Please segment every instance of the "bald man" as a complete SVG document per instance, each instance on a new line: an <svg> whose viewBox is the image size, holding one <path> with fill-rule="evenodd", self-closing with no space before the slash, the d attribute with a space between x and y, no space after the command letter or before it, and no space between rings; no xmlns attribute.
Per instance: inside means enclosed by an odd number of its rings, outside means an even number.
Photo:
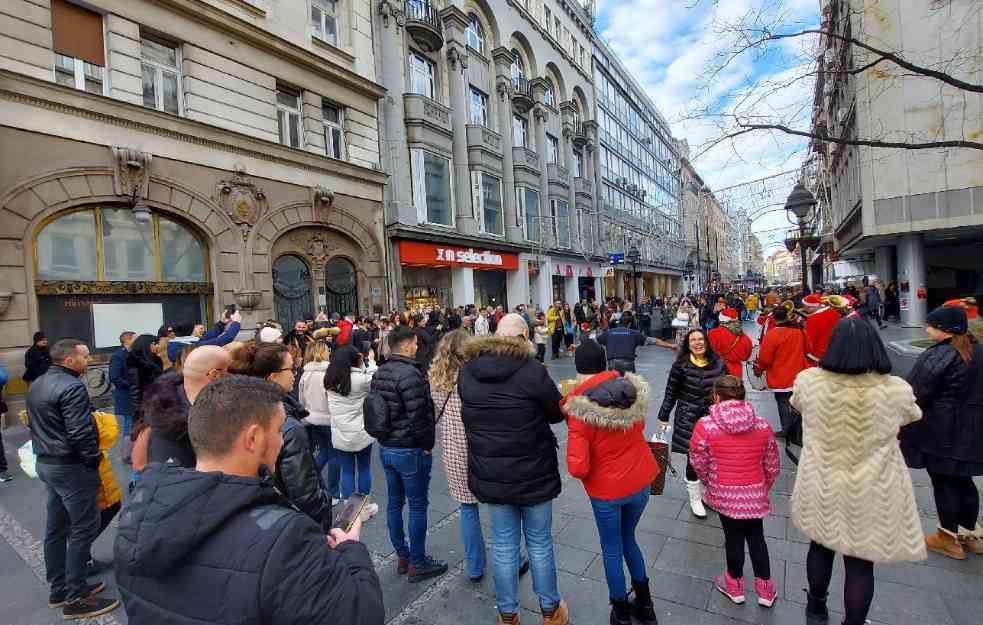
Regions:
<svg viewBox="0 0 983 625"><path fill-rule="evenodd" d="M151 429L147 452L148 462L167 463L194 469L197 459L188 435L188 416L190 408L202 390L212 382L226 376L231 360L231 353L222 347L209 345L195 348L188 354L182 370L170 372L160 377L148 390L144 400L144 419Z"/></svg>

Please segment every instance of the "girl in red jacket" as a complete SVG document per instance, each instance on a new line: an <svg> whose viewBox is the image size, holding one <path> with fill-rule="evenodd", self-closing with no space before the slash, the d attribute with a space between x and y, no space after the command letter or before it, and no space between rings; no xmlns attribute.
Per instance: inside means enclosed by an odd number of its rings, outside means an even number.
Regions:
<svg viewBox="0 0 983 625"><path fill-rule="evenodd" d="M644 429L650 401L650 387L643 378L629 373L623 376L617 371L605 371L606 363L603 349L593 340L586 338L576 350L575 361L580 382L561 403L567 418L569 433L567 459L570 474L582 480L592 505L598 529L606 578L612 607L611 625L631 625L633 616L644 624L657 624L643 555L635 538L635 529L649 500L651 484L660 471L645 440ZM636 598L628 603L623 563L627 564Z"/></svg>
<svg viewBox="0 0 983 625"><path fill-rule="evenodd" d="M713 393L714 403L708 416L698 421L690 442L690 462L706 488L704 502L718 512L725 537L726 571L715 579L715 587L737 605L745 602L743 571L745 559L745 541L750 553L759 605L771 608L777 597L776 584L771 577L769 557L763 530L763 519L770 511L769 492L779 474L780 464L778 446L770 424L755 413L752 405L745 401L745 389L740 379L726 374L715 383Z"/></svg>

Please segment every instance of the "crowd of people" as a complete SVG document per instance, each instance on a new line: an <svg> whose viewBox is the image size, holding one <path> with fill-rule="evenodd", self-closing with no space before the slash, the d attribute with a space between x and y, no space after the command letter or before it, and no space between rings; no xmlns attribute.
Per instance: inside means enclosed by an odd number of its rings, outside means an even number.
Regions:
<svg viewBox="0 0 983 625"><path fill-rule="evenodd" d="M654 398L649 381L635 372L636 349L649 344L675 351L655 426L670 437L672 452L685 455L685 484L692 516L719 515L727 558L713 586L736 604L745 603L744 556L750 557L757 603L769 608L778 600L763 529L780 471L778 438L801 447L792 499L792 521L809 539L806 619L812 625L828 621L827 598L835 553L845 558L845 625L863 624L873 598L875 563L925 559L927 550L960 560L983 552L975 477L983 473L983 348L969 330L978 310L972 298L941 307L927 317L931 341L906 380L895 376L879 332L881 305L871 290L863 301L851 294L766 292L708 293L630 303L557 302L544 311L467 308L396 313L384 318L321 313L285 329L273 320L258 324L244 341L240 313L230 306L216 325L163 326L156 336L123 331L110 361L115 416L94 410L81 377L91 361L87 344L64 338L50 346L39 332L29 354L27 413L39 475L48 492L44 553L51 605L69 619L95 617L121 605L88 579L114 565L124 606L131 622L306 623L327 619L357 625L384 622L382 588L359 532L381 511L377 503L364 504L350 524L339 526L336 506L373 493L371 458L377 448L385 479L385 519L398 573L414 584L446 573L449 565L426 548L434 450L440 453L449 493L460 505L460 534L467 577L478 583L490 565L499 625L519 623L519 576L531 574L544 625L567 625L571 613L559 586L552 534L553 503L562 491L561 466L582 483L595 518L614 624L657 623L648 570L635 534L661 470L646 442L646 417ZM939 528L924 536L908 468L927 469L938 509ZM781 428L776 432L747 399L745 379L760 378L775 397ZM92 559L91 542L120 514L113 563ZM125 501L106 454L120 438L119 453L132 470ZM572 356L577 376L554 381L544 363L547 346L553 358ZM568 434L565 463L559 462L556 429L564 423ZM487 562L481 508L490 520L491 562ZM744 323L757 320L757 338L747 334Z"/></svg>

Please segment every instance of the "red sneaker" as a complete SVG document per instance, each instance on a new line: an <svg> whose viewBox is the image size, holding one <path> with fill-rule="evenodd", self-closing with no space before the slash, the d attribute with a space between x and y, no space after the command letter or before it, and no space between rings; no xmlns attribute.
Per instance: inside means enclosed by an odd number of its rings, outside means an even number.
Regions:
<svg viewBox="0 0 983 625"><path fill-rule="evenodd" d="M739 605L745 603L744 582L743 577L737 579L733 578L725 571L723 575L715 577L714 582L715 588L730 599L734 603Z"/></svg>

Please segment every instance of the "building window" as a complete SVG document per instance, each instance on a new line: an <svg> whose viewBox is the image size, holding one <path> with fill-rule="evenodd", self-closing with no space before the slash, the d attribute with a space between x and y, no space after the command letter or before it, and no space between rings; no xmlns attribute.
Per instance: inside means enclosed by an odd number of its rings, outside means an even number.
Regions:
<svg viewBox="0 0 983 625"><path fill-rule="evenodd" d="M528 128L528 120L515 114L513 117L513 141L515 146L522 147L528 147L527 140L529 135Z"/></svg>
<svg viewBox="0 0 983 625"><path fill-rule="evenodd" d="M487 127L488 125L488 96L471 85L469 99L469 114L471 123Z"/></svg>
<svg viewBox="0 0 983 625"><path fill-rule="evenodd" d="M545 27L548 34L552 34L552 14L550 8L544 5L544 17Z"/></svg>
<svg viewBox="0 0 983 625"><path fill-rule="evenodd" d="M529 241L540 242L540 220L539 193L532 189L524 187L516 187L516 200L519 211L518 217L523 228L525 238Z"/></svg>
<svg viewBox="0 0 983 625"><path fill-rule="evenodd" d="M302 147L300 92L295 89L278 84L276 93L277 103L278 127L280 143L289 147L298 148Z"/></svg>
<svg viewBox="0 0 983 625"><path fill-rule="evenodd" d="M501 179L484 172L474 171L470 174L472 178L473 203L483 232L500 236L504 234L504 228L502 204L502 188Z"/></svg>
<svg viewBox="0 0 983 625"><path fill-rule="evenodd" d="M552 200L551 205L553 221L553 227L554 239L558 247L570 247L570 222L569 205L567 201L561 200Z"/></svg>
<svg viewBox="0 0 983 625"><path fill-rule="evenodd" d="M556 137L548 133L546 134L547 152L547 163L559 163L559 143Z"/></svg>
<svg viewBox="0 0 983 625"><path fill-rule="evenodd" d="M338 46L337 9L337 2L334 0L312 0L311 7L311 22L314 37L335 46Z"/></svg>
<svg viewBox="0 0 983 625"><path fill-rule="evenodd" d="M434 65L431 61L416 53L410 53L410 92L416 94L425 96L431 99L435 99L435 69Z"/></svg>
<svg viewBox="0 0 983 625"><path fill-rule="evenodd" d="M417 210L419 222L451 226L454 224L451 196L450 160L420 149L412 149L411 156L414 200Z"/></svg>
<svg viewBox="0 0 983 625"><path fill-rule="evenodd" d="M560 19L558 16L554 18L554 27L553 36L557 42L561 42L561 38L563 30Z"/></svg>
<svg viewBox="0 0 983 625"><path fill-rule="evenodd" d="M179 49L174 45L146 37L141 37L141 57L144 106L173 114L179 115L181 102L180 91L180 69L181 65Z"/></svg>
<svg viewBox="0 0 983 625"><path fill-rule="evenodd" d="M476 14L470 13L468 19L468 26L466 30L466 44L481 54L485 54L485 36L483 28Z"/></svg>
<svg viewBox="0 0 983 625"><path fill-rule="evenodd" d="M546 83L544 95L544 102L551 106L556 106L555 92L553 84L551 80L548 77L545 82Z"/></svg>
<svg viewBox="0 0 983 625"><path fill-rule="evenodd" d="M344 123L344 113L342 108L335 104L324 101L322 103L322 118L323 118L326 153L328 157L341 160L345 160Z"/></svg>
<svg viewBox="0 0 983 625"><path fill-rule="evenodd" d="M523 59L517 50L513 49L512 52L514 56L514 60L510 68L511 76L514 83L525 78L525 69Z"/></svg>
<svg viewBox="0 0 983 625"><path fill-rule="evenodd" d="M105 59L102 18L99 14L62 0L51 0L51 21L53 48L55 53L55 79L58 84L100 95L104 93L104 73Z"/></svg>
<svg viewBox="0 0 983 625"><path fill-rule="evenodd" d="M571 164L572 176L576 178L582 177L583 167L583 157L582 153L578 152L574 152L574 156L573 161Z"/></svg>

